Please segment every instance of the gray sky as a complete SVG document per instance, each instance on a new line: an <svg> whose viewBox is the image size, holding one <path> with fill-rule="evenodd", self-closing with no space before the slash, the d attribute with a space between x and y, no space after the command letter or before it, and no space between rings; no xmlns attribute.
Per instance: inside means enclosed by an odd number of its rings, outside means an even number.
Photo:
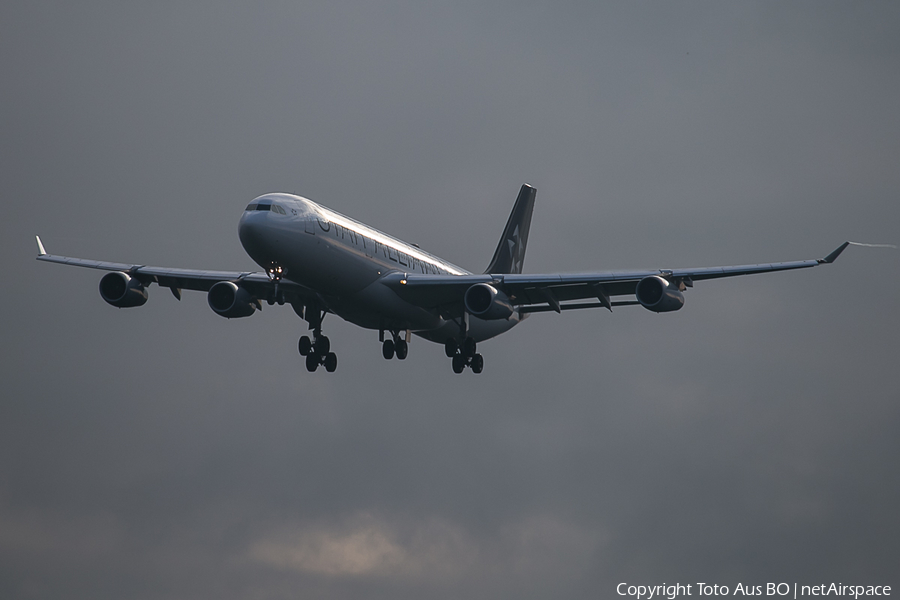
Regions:
<svg viewBox="0 0 900 600"><path fill-rule="evenodd" d="M834 265L801 272L697 283L681 312L659 316L639 308L536 315L508 335L483 344L485 373L455 376L440 347L415 338L406 362L382 360L376 334L329 317L324 324L341 361L337 374L307 373L295 345L304 325L289 308L269 308L252 318L227 321L210 312L202 293L186 293L181 304L156 286L143 309L115 310L98 298L98 272L34 262L36 232L52 253L163 266L251 270L236 234L237 219L249 199L269 191L297 192L476 271L487 265L519 186L526 181L539 189L525 268L530 272L705 266L821 257L845 240L900 242L900 8L894 3L417 3L224 3L6 2L0 5L0 180L5 198L0 243L6 293L0 297L3 398L0 408L0 596L7 598L610 598L617 583L842 583L898 585L900 480L898 476L900 251L851 247Z"/></svg>

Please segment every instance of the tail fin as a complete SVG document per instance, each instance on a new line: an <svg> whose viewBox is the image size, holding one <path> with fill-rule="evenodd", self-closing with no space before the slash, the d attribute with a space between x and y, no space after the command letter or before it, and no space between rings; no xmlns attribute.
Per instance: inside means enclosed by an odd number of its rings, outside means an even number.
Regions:
<svg viewBox="0 0 900 600"><path fill-rule="evenodd" d="M532 216L536 192L535 188L525 184L521 188L514 206L493 257L485 273L492 274L516 274L521 273Z"/></svg>

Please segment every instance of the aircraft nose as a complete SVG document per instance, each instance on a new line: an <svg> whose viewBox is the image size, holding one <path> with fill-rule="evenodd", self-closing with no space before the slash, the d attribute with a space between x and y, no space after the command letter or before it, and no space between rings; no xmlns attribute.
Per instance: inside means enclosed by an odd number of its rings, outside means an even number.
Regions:
<svg viewBox="0 0 900 600"><path fill-rule="evenodd" d="M259 253L262 249L264 224L266 219L267 213L254 211L246 211L242 216L239 222L238 231L240 241L246 252L252 257Z"/></svg>

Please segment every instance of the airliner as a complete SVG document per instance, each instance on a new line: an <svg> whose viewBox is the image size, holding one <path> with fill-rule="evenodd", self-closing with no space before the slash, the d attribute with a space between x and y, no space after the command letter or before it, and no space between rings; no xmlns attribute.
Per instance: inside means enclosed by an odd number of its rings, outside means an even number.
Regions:
<svg viewBox="0 0 900 600"><path fill-rule="evenodd" d="M38 235L38 260L109 271L99 282L100 296L110 305L121 308L145 305L151 283L168 288L179 301L183 290L207 291L208 305L217 314L228 319L249 317L267 305L290 305L312 333L299 338L298 349L310 373L322 366L330 373L337 369L337 357L323 331L323 320L329 312L365 329L378 330L384 359L406 359L412 334L442 345L455 373L468 369L481 374L485 364L476 344L512 329L532 313L636 305L657 313L677 311L684 307L684 291L696 281L803 268L832 263L851 242L846 242L822 259L721 267L559 274L524 274L522 270L537 189L523 184L489 265L482 274L475 274L409 244L305 198L285 193L269 193L252 200L243 213L237 226L241 245L263 272L206 271L98 261L47 254Z"/></svg>

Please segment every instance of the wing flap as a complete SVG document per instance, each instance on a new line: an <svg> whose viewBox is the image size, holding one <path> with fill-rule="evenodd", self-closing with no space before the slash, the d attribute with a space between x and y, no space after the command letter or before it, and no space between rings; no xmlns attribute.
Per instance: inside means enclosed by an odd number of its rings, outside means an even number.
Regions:
<svg viewBox="0 0 900 600"><path fill-rule="evenodd" d="M676 269L669 272L673 277L680 278L688 277L695 281L762 273L814 267L822 263L818 260L798 261L735 266L731 267L717 267L690 269Z"/></svg>

